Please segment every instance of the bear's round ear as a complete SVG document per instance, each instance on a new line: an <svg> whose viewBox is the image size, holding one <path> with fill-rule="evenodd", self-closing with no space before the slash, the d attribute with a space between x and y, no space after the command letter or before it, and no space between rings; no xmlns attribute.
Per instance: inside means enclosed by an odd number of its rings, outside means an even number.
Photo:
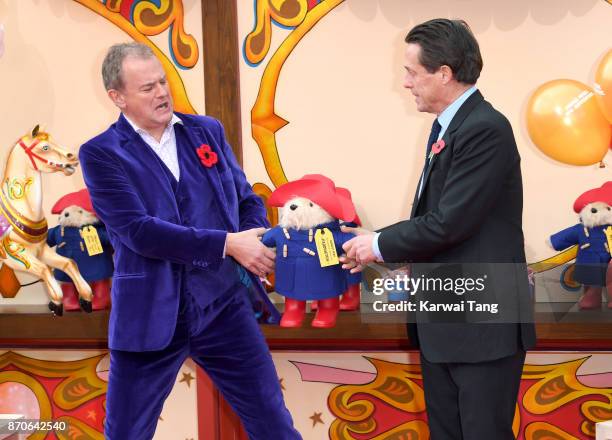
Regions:
<svg viewBox="0 0 612 440"><path fill-rule="evenodd" d="M33 129L31 133L32 138L35 138L38 134L40 129L40 125L38 123Z"/></svg>

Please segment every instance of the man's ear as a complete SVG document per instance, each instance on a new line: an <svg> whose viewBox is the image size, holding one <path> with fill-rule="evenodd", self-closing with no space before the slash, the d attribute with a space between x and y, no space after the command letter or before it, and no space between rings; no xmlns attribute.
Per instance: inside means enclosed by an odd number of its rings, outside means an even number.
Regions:
<svg viewBox="0 0 612 440"><path fill-rule="evenodd" d="M123 94L117 90L115 89L111 89L107 91L108 96L119 109L124 110L126 106L125 100Z"/></svg>
<svg viewBox="0 0 612 440"><path fill-rule="evenodd" d="M442 65L439 69L440 74L441 72L443 83L446 84L452 80L454 75L452 69L448 66L446 65Z"/></svg>

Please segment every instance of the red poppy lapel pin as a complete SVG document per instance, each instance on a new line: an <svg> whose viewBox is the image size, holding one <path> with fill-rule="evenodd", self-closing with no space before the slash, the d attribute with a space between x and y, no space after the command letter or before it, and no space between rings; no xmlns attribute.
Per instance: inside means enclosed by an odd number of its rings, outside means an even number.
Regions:
<svg viewBox="0 0 612 440"><path fill-rule="evenodd" d="M435 155L439 154L445 147L446 145L444 140L440 138L440 140L433 144L431 150L429 157L429 161Z"/></svg>
<svg viewBox="0 0 612 440"><path fill-rule="evenodd" d="M205 167L210 168L218 162L218 157L216 153L212 150L211 146L206 144L202 144L196 151L201 162Z"/></svg>

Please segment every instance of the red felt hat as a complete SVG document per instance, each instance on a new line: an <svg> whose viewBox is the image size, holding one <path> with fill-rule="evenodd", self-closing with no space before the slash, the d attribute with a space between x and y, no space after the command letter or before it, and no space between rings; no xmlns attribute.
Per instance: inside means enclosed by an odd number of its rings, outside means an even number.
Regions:
<svg viewBox="0 0 612 440"><path fill-rule="evenodd" d="M82 190L64 195L64 196L59 199L52 208L52 214L59 214L67 207L76 205L90 212L91 213L95 214L89 194L87 188L82 189Z"/></svg>
<svg viewBox="0 0 612 440"><path fill-rule="evenodd" d="M354 221L356 215L352 201L340 192L338 192L333 181L325 176L318 174L310 174L304 176L300 179L279 186L270 196L267 202L270 206L280 207L284 206L286 202L295 197L304 197L316 203L334 217L346 221Z"/></svg>
<svg viewBox="0 0 612 440"><path fill-rule="evenodd" d="M576 213L580 213L583 208L587 205L591 203L598 202L602 202L612 206L612 181L608 181L598 188L592 189L585 192L577 198L574 204L573 208Z"/></svg>
<svg viewBox="0 0 612 440"><path fill-rule="evenodd" d="M356 209L354 208L354 204L352 201L352 197L351 193L348 189L340 187L336 187L336 192L342 196L350 200L351 204L353 204L353 209ZM361 221L357 213L355 211L355 216L353 220L349 221L355 223L359 226L363 225L362 224Z"/></svg>

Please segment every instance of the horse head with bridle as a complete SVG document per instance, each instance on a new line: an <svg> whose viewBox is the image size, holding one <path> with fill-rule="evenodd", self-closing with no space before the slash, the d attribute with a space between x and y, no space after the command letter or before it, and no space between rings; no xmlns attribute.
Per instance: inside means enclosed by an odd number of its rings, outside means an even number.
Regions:
<svg viewBox="0 0 612 440"><path fill-rule="evenodd" d="M63 315L62 290L49 267L63 271L73 280L79 294L79 302L84 312L92 312L92 289L81 275L76 264L73 260L59 255L46 244L48 225L42 209L42 173L62 172L66 176L72 175L78 165L77 157L52 141L51 137L37 125L32 131L19 139L13 147L7 160L0 193L0 260L11 269L33 275L42 280L50 297L49 308L57 316Z"/></svg>

